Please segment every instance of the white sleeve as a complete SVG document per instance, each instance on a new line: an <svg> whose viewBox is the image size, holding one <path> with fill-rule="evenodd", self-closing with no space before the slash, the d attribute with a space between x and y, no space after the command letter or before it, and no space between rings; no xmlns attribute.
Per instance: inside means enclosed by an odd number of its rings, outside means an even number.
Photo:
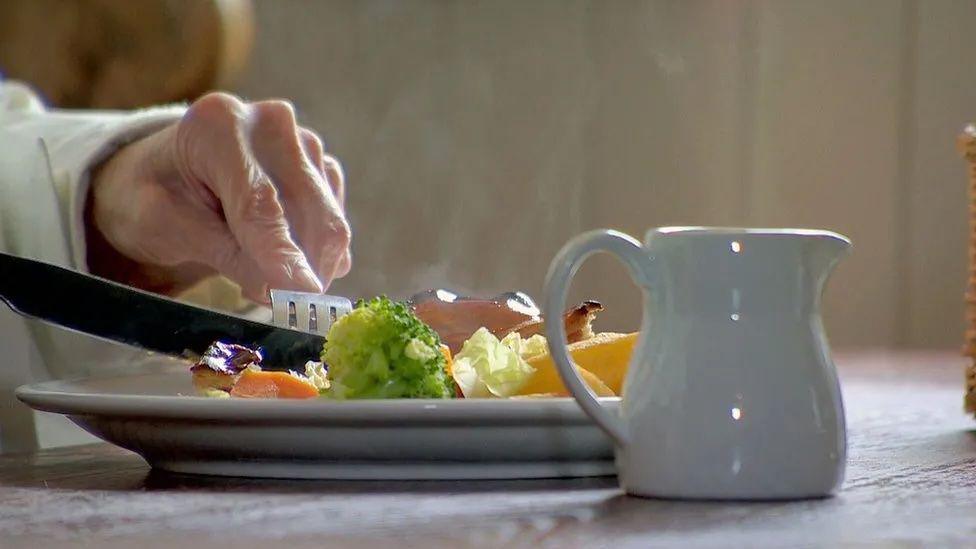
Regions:
<svg viewBox="0 0 976 549"><path fill-rule="evenodd" d="M182 115L185 107L177 106L130 112L66 111L46 110L39 99L26 86L0 80L0 250L86 270L83 213L90 170L120 146L174 122ZM0 366L0 452L94 441L92 437L79 430L62 417L51 414L34 414L14 398L13 389L21 384L51 377L75 377L96 372L103 374L114 369L129 371L137 368L146 355L135 348L109 344L75 333L56 329L38 322L24 320L0 304L0 345L4 358Z"/></svg>
<svg viewBox="0 0 976 549"><path fill-rule="evenodd" d="M185 111L185 106L178 105L135 111L73 111L45 109L36 95L20 83L0 81L0 230L10 252L87 270L84 235L83 212L88 189L89 172L123 145L147 135L177 121Z"/></svg>

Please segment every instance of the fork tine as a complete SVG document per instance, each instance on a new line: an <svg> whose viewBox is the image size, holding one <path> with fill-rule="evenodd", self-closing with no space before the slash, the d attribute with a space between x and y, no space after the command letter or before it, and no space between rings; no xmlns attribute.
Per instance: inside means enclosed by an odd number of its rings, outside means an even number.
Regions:
<svg viewBox="0 0 976 549"><path fill-rule="evenodd" d="M273 289L270 291L272 304L272 321L274 325L320 335L325 335L335 320L352 310L352 305L351 301L343 297L320 294ZM290 318L290 309L294 311L295 325L291 325ZM313 318L312 311L313 307L315 312Z"/></svg>
<svg viewBox="0 0 976 549"><path fill-rule="evenodd" d="M310 331L309 326L309 300L303 297L298 297L295 301L297 323L296 324L297 329L304 331Z"/></svg>
<svg viewBox="0 0 976 549"><path fill-rule="evenodd" d="M284 296L279 295L277 290L271 290L272 312L272 323L277 326L282 327L288 327L288 299Z"/></svg>

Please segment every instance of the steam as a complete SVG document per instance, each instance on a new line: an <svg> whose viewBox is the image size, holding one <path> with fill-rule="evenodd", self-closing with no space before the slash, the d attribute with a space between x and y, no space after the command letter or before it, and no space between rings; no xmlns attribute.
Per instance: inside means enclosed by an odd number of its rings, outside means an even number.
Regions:
<svg viewBox="0 0 976 549"><path fill-rule="evenodd" d="M566 240L585 229L586 193L596 192L600 184L590 166L588 129L599 98L599 84L578 76L580 62L591 63L589 57L556 68L557 80L534 82L531 86L551 86L549 94L532 87L532 95L522 95L518 83L509 81L509 66L500 66L491 58L482 58L477 50L461 50L440 58L439 71L399 73L374 118L357 119L358 147L348 163L350 211L354 232L354 268L346 280L337 282L336 289L349 288L352 297L383 294L402 299L428 289L444 288L462 296L489 297L520 289L537 301L550 260Z"/></svg>

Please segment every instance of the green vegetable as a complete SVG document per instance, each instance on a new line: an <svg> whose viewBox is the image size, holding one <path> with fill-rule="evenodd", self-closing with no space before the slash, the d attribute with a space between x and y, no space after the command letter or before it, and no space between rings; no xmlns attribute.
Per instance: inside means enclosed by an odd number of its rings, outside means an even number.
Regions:
<svg viewBox="0 0 976 549"><path fill-rule="evenodd" d="M527 361L535 357L549 352L546 338L544 336L537 334L523 340L518 332L512 332L502 338L501 343L519 354L523 359Z"/></svg>
<svg viewBox="0 0 976 549"><path fill-rule="evenodd" d="M452 368L455 379L465 398L505 397L512 396L523 386L535 369L526 362L526 358L544 351L546 343L542 336L535 336L523 341L518 333L513 332L500 341L487 328L480 328L463 345L461 350L454 359Z"/></svg>
<svg viewBox="0 0 976 549"><path fill-rule="evenodd" d="M368 301L360 301L354 310L337 320L329 330L322 355L331 385L322 395L339 399L452 398L455 393L453 382L445 371L446 361L440 350L440 339L432 329L417 318L405 304L392 301L385 297L378 297Z"/></svg>

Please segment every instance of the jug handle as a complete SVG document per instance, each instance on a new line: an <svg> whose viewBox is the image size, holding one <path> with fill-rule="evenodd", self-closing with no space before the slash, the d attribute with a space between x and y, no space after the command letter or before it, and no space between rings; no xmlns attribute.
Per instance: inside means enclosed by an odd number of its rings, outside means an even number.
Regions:
<svg viewBox="0 0 976 549"><path fill-rule="evenodd" d="M569 241L556 256L550 266L545 282L543 311L546 319L560 319L564 311L569 284L583 262L591 255L597 252L608 252L620 259L627 267L637 283L646 288L650 259L637 240L621 232L610 230L595 230L580 235ZM614 439L618 446L626 446L630 437L625 421L602 406L594 393L583 381L566 348L567 338L564 322L545 322L545 328L550 354L564 383L586 414Z"/></svg>

